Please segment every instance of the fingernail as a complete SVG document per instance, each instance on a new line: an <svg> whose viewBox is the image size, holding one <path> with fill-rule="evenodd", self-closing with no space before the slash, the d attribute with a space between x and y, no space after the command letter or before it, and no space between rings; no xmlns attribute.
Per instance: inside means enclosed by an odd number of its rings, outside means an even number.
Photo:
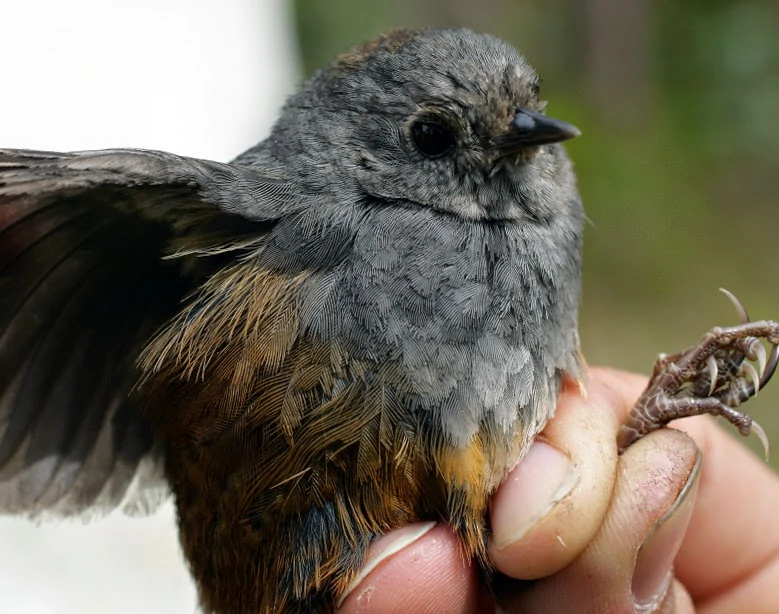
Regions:
<svg viewBox="0 0 779 614"><path fill-rule="evenodd" d="M558 449L542 441L536 441L517 467L496 493L492 512L493 544L498 551L504 549L520 540L569 494L579 480L574 463ZM500 504L501 499L507 499L505 506Z"/></svg>
<svg viewBox="0 0 779 614"><path fill-rule="evenodd" d="M371 545L368 557L360 573L353 581L339 599L337 606L340 607L348 596L380 563L416 541L436 526L437 522L424 522L412 524L396 530L380 538Z"/></svg>
<svg viewBox="0 0 779 614"><path fill-rule="evenodd" d="M684 537L694 505L699 481L701 462L701 455L699 451L695 463L685 484L669 509L652 528L638 552L632 583L632 590L635 604L640 608L650 610L661 602L667 592L673 577L673 562Z"/></svg>

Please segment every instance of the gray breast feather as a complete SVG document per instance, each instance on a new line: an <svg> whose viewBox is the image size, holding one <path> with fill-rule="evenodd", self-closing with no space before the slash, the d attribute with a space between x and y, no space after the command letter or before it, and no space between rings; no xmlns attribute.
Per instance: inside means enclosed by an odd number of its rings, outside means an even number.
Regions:
<svg viewBox="0 0 779 614"><path fill-rule="evenodd" d="M576 343L575 322L579 280L568 269L578 265L578 260L559 253L548 255L533 252L532 245L544 246L544 232L554 233L553 228L524 227L516 223L492 224L465 221L420 208L374 208L364 215L348 256L333 270L313 281L304 294L301 326L327 341L346 341L350 357L375 362L396 361L402 365L408 384L407 394L415 411L433 412L438 417L451 443L464 446L484 423L505 433L515 432L521 417L528 425L537 420L533 412L536 404L546 413L559 385L559 371L569 367Z"/></svg>

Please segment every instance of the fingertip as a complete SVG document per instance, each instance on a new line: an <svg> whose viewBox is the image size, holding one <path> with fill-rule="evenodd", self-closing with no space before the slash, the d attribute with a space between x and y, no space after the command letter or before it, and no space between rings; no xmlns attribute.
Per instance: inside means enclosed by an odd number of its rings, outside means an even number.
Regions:
<svg viewBox="0 0 779 614"><path fill-rule="evenodd" d="M357 587L362 583L365 578L385 560L409 546L422 537L436 526L436 522L421 522L408 525L390 532L372 543L363 567L360 572L343 594L338 604L340 606Z"/></svg>
<svg viewBox="0 0 779 614"><path fill-rule="evenodd" d="M695 485L700 472L695 470L699 457L694 443L684 434L667 430L654 432L631 447L619 460L616 485L608 509L596 534L579 556L558 573L541 579L513 596L512 605L522 612L669 612L674 611L676 592L671 573L674 557L686 529L690 511L694 507Z"/></svg>
<svg viewBox="0 0 779 614"><path fill-rule="evenodd" d="M398 532L408 531L419 532L419 523L387 534L378 540L371 550L380 551L378 563L373 564L349 592L338 610L340 614L407 612L430 613L446 612L469 614L479 612L484 596L476 564L463 559L457 538L446 525L439 524L429 528L398 550L393 544L398 538Z"/></svg>
<svg viewBox="0 0 779 614"><path fill-rule="evenodd" d="M509 475L494 496L491 517L493 536L491 546L491 556L493 563L500 571L514 578L533 579L545 575L550 567L556 566L556 551L567 547L564 538L559 535L555 524L560 512L554 513L554 509L563 503L580 480L576 466L569 457L554 447L542 441L536 441L520 463ZM526 556L527 551L533 555Z"/></svg>
<svg viewBox="0 0 779 614"><path fill-rule="evenodd" d="M590 379L589 392L586 398L569 388L561 397L554 420L545 429L542 440L535 442L517 467L509 475L494 496L491 517L493 536L490 552L492 561L498 570L513 578L528 580L550 575L566 566L581 552L597 531L611 495L617 463L616 433L623 410L624 399L596 377Z"/></svg>

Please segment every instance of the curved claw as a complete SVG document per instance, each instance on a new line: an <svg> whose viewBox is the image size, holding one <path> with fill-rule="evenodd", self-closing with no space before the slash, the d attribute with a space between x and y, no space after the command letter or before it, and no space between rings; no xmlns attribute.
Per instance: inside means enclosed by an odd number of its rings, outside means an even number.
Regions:
<svg viewBox="0 0 779 614"><path fill-rule="evenodd" d="M759 384L761 388L766 386L772 377L779 363L779 346L773 345L772 349L765 368L762 373Z"/></svg>
<svg viewBox="0 0 779 614"><path fill-rule="evenodd" d="M745 362L741 365L741 369L744 374L747 375L752 382L754 387L754 395L757 395L760 389L760 377L757 372L755 368L750 362Z"/></svg>
<svg viewBox="0 0 779 614"><path fill-rule="evenodd" d="M768 462L770 458L770 444L768 438L764 429L757 422L753 420L750 429L750 433L756 436L762 445L763 446L765 461Z"/></svg>
<svg viewBox="0 0 779 614"><path fill-rule="evenodd" d="M750 320L748 314L744 306L738 298L728 290L724 288L719 288L720 291L727 296L736 309L740 320L743 325L751 321Z"/></svg>
<svg viewBox="0 0 779 614"><path fill-rule="evenodd" d="M712 396L715 390L718 378L718 366L716 360L712 354L707 359L707 366L709 370L711 379L709 391L708 396Z"/></svg>
<svg viewBox="0 0 779 614"><path fill-rule="evenodd" d="M754 348L755 355L755 359L758 365L758 371L761 376L762 377L765 372L767 361L767 355L765 347L762 343L758 342Z"/></svg>
<svg viewBox="0 0 779 614"><path fill-rule="evenodd" d="M759 378L756 381L753 374L754 368L751 368L751 372L747 372L748 370L746 362L741 365L742 373L750 378L748 385L742 390L740 402L746 401L748 399L757 394L757 392L768 384L775 372L779 363L779 346L774 345L768 358L765 368Z"/></svg>

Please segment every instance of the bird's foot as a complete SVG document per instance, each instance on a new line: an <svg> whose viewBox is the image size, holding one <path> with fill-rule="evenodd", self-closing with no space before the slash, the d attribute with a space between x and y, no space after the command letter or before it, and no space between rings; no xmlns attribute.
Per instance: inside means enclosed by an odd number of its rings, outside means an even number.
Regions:
<svg viewBox="0 0 779 614"><path fill-rule="evenodd" d="M767 459L769 454L769 443L764 430L753 419L736 408L756 394L769 382L779 362L779 323L772 321L751 322L745 309L738 299L728 291L722 289L737 309L741 322L738 326L712 328L694 347L673 355L661 355L656 362L650 382L629 414L618 435L618 445L620 453L640 438L676 419L704 414L720 415L737 427L742 435L753 433L760 439ZM772 347L769 355L760 339L764 340Z"/></svg>

